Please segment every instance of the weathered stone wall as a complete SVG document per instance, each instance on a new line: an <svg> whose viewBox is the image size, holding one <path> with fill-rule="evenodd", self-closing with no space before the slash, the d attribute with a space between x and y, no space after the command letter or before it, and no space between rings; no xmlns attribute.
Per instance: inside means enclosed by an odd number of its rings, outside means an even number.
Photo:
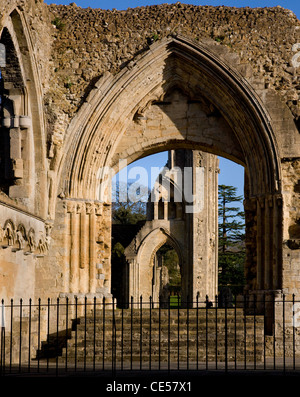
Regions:
<svg viewBox="0 0 300 397"><path fill-rule="evenodd" d="M282 102L287 104L293 115L296 124L299 116L298 97L299 70L292 66L293 45L300 41L299 22L293 13L280 7L261 9L217 7L200 7L178 4L144 7L122 11L109 11L90 9L82 9L74 5L68 6L53 6L48 7L53 30L52 36L54 40L52 56L51 87L45 98L45 103L48 114L58 118L58 122L51 125L52 142L54 149L58 138L63 140L64 131L69 119L74 115L99 77L109 72L115 75L137 55L147 51L150 44L172 34L182 34L198 42L213 40L219 54L226 53L232 54L231 65L235 54L239 57L239 63L245 65L244 76L251 77L251 82L259 94L270 106L271 116L278 127L278 142L284 153L295 148L287 133L288 117L279 110L278 99L272 97L272 92L277 92ZM124 148L129 142L127 157L130 160L130 151L135 154L138 148L132 146L132 139L137 135L142 147L142 120L139 132L137 124L128 128L118 148ZM155 119L156 124L151 125L147 119L147 138L159 128L159 121ZM257 238L254 232L254 239L249 251L254 250ZM289 219L289 215L284 204L283 217ZM251 66L252 73L247 74L247 66ZM270 218L266 211L264 216L270 223ZM267 207L271 205L266 197ZM117 152L113 161L117 162ZM55 165L55 155L51 163ZM291 253L287 253L288 261ZM60 115L56 112L59 107Z"/></svg>
<svg viewBox="0 0 300 397"><path fill-rule="evenodd" d="M298 99L299 70L292 67L291 59L293 55L292 46L300 40L300 23L292 12L281 7L256 9L223 7L195 6L179 4L142 7L125 11L93 9L82 9L74 4L69 6L47 5L40 1L10 1L1 4L2 25L8 12L17 6L23 11L29 26L35 55L44 92L44 102L48 120L49 154L53 165L53 144L61 144L67 123L82 103L96 80L106 72L116 73L137 54L149 49L149 43L171 34L180 33L199 41L211 38L221 46L225 46L230 51L238 54L243 62L251 65L256 76L263 79L266 86L272 87L282 95L283 99L289 106L297 121L300 113Z"/></svg>
<svg viewBox="0 0 300 397"><path fill-rule="evenodd" d="M199 41L211 38L240 56L243 62L252 66L256 76L263 77L266 86L272 87L282 95L297 119L300 114L298 103L298 70L293 67L291 61L293 55L292 46L300 40L300 23L292 12L281 7L269 8L242 8L195 6L176 3L177 4L143 7L121 11L114 10L110 11L89 8L85 9L75 6L49 6L50 20L54 21L57 17L57 27L53 26L52 33L53 46L51 68L51 87L45 99L51 110L58 106L70 115L76 111L88 93L94 81L106 72L116 73L138 53L147 50L150 43L172 34L181 34Z"/></svg>
<svg viewBox="0 0 300 397"><path fill-rule="evenodd" d="M298 207L299 195L298 187L299 173L296 156L299 144L295 135L289 133L294 120L297 124L300 113L298 93L299 87L299 70L292 66L293 45L300 41L300 23L293 13L280 7L260 9L195 6L177 4L136 8L125 11L93 9L82 9L74 4L67 6L46 5L40 0L10 0L0 2L0 28L7 27L16 34L12 37L15 42L20 41L16 55L24 61L29 58L35 69L29 77L26 61L22 76L24 81L34 76L38 96L42 101L42 111L38 114L35 101L33 120L37 120L44 126L40 137L28 148L33 152L29 158L32 163L39 161L44 163L45 167L36 166L36 179L28 172L31 190L43 192L35 195L35 202L29 198L18 200L1 193L1 201L25 212L30 205L31 216L39 215L43 222L55 220L49 256L38 263L35 279L30 288L35 289L40 293L54 295L66 291L64 269L70 253L60 236L67 230L65 237L70 236L68 229L68 217L63 196L57 187L60 177L63 182L69 175L58 175L58 170L63 168L58 151L66 141L66 131L81 105L91 106L91 99L85 101L97 82L97 93L105 92L105 84L109 85L110 77L105 80L108 72L115 76L126 66L130 69L135 63L136 57L148 51L151 43L158 42L170 35L181 34L197 43L206 43L219 54L221 58L231 54L230 67L238 65L243 77L255 89L261 100L270 105L269 113L276 130L279 153L284 153L282 168L284 197L283 210L286 251L283 271L289 266L293 269L286 274L284 285L289 288L297 270L294 265L300 255L297 247L299 215ZM108 207L98 224L99 241L95 263L98 268L97 288L109 288L110 215ZM16 19L12 21L9 16L16 6L26 29L26 43L30 43L30 47L26 48ZM125 134L122 144L128 145L126 158L130 159L131 141L134 136ZM138 126L133 121L126 133L141 134ZM150 141L155 125L151 127L148 122L146 140ZM77 126L79 135L85 121L81 119ZM253 240L250 250L255 246L256 237L254 227ZM289 106L283 113L281 101ZM144 151L142 137L139 153ZM123 153L116 151L114 161ZM35 137L37 131L34 124L32 132ZM222 137L228 142L233 136ZM234 141L231 149L238 149ZM109 143L109 137L100 138ZM56 199L59 194L60 199L56 207ZM223 136L219 131L218 140ZM293 118L289 118L289 108ZM186 77L191 71L187 68ZM73 197L85 199L89 197Z"/></svg>

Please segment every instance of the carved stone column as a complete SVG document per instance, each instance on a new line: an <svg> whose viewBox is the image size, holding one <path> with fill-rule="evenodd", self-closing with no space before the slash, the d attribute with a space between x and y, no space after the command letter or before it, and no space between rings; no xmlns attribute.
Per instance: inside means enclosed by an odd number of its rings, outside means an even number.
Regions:
<svg viewBox="0 0 300 397"><path fill-rule="evenodd" d="M158 219L158 202L154 202L154 218L155 220Z"/></svg>
<svg viewBox="0 0 300 397"><path fill-rule="evenodd" d="M79 264L81 269L86 269L88 258L88 251L87 249L89 240L88 239L88 229L87 225L88 221L86 211L86 207L85 203L81 203L80 214L80 264Z"/></svg>
<svg viewBox="0 0 300 397"><path fill-rule="evenodd" d="M130 274L129 283L129 299L133 298L134 303L139 302L139 266L137 262L135 260L131 260L129 263L129 276Z"/></svg>
<svg viewBox="0 0 300 397"><path fill-rule="evenodd" d="M10 131L10 157L13 164L13 176L16 180L17 179L23 178L23 163L21 149L21 132L20 128L11 128Z"/></svg>
<svg viewBox="0 0 300 397"><path fill-rule="evenodd" d="M246 268L247 290L252 291L274 291L281 288L282 270L282 199L280 195L268 195L257 198L246 199L244 203L246 222Z"/></svg>
<svg viewBox="0 0 300 397"><path fill-rule="evenodd" d="M273 198L273 244L272 248L274 252L273 265L273 285L276 290L283 288L283 273L282 275L283 267L283 200L281 195L274 195Z"/></svg>
<svg viewBox="0 0 300 397"><path fill-rule="evenodd" d="M164 220L168 220L169 215L168 212L169 209L168 204L169 204L168 201L166 201L163 203L164 207Z"/></svg>
<svg viewBox="0 0 300 397"><path fill-rule="evenodd" d="M70 254L69 285L70 292L78 292L79 284L79 258L80 260L79 253L79 215L77 212L77 202L68 202L67 209L69 214L70 228L70 242L69 240L70 248L69 246Z"/></svg>
<svg viewBox="0 0 300 397"><path fill-rule="evenodd" d="M86 210L88 218L88 223L89 231L88 235L89 255L89 289L91 293L96 293L96 216L95 205L87 202L86 206Z"/></svg>
<svg viewBox="0 0 300 397"><path fill-rule="evenodd" d="M101 286L99 284L103 277L103 267L98 259L97 246L97 218L102 214L101 205L91 201L88 202L71 200L73 201L67 201L68 224L69 236L66 240L69 262L69 268L67 272L69 275L69 280L66 284L66 289L71 293L91 293L96 294Z"/></svg>

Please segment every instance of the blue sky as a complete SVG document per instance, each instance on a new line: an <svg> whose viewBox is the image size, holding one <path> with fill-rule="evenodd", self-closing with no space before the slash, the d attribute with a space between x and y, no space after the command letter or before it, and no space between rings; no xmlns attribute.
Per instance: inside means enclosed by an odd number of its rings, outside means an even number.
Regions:
<svg viewBox="0 0 300 397"><path fill-rule="evenodd" d="M247 1L241 0L213 0L197 1L193 0L187 1L183 0L181 3L196 5L226 6L237 7L249 7L253 8L260 7L274 7L279 5L294 12L298 19L300 19L300 0L251 0ZM83 8L89 7L93 8L125 10L128 8L132 8L149 5L168 4L176 3L176 0L172 1L164 0L108 0L75 0L74 2L79 6ZM243 167L225 159L220 158L220 168L219 183L237 187L237 193L243 196L244 174ZM164 152L152 156L138 161L132 164L132 166L141 166L150 169L151 166L162 167L164 166L167 160L167 154ZM48 4L61 4L68 5L73 1L43 0Z"/></svg>

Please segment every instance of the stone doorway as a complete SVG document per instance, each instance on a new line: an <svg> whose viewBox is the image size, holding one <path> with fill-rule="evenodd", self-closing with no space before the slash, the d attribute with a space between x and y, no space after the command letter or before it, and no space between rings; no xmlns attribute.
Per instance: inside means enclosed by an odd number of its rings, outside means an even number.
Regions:
<svg viewBox="0 0 300 397"><path fill-rule="evenodd" d="M218 257L217 253L218 223L217 219L218 207L217 199L218 161L216 156L195 150L177 149L168 151L168 160L166 165L158 176L156 181L149 195L147 203L147 217L144 223L140 223L136 233L124 250L128 271L125 276L127 280L127 302L132 296L136 302L141 295L146 299L159 300L161 282L152 276L156 268L159 273L162 267L158 265L160 259L157 255L159 249L167 243L173 247L177 253L181 267L181 294L185 302L190 301L195 301L198 294L204 301L206 294L214 297L217 293L217 275ZM123 234L130 234L131 227L123 225Z"/></svg>
<svg viewBox="0 0 300 397"><path fill-rule="evenodd" d="M180 304L180 299L182 294L181 289L181 270L179 257L174 248L168 244L164 244L156 253L155 258L154 256L152 285L153 290L152 294L154 302L162 302L163 305L168 305L169 301L172 306Z"/></svg>

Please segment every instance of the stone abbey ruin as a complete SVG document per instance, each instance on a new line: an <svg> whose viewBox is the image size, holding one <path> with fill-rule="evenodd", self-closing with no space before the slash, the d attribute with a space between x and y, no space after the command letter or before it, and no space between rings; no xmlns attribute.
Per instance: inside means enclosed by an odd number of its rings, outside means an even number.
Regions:
<svg viewBox="0 0 300 397"><path fill-rule="evenodd" d="M166 245L173 248L177 254L180 273L180 294L185 302L199 295L200 300L205 301L206 295L215 297L218 293L218 180L219 162L216 155L193 150L178 149L169 151L168 160L157 186L152 189L157 195L156 199L150 193L147 205L147 214L146 221L139 224L136 233L124 251L126 260L125 267L120 282L124 284L123 293L119 299L129 303L131 296L136 303L142 295L147 298L151 296L154 302L158 303L160 299L166 301L168 293L168 272L168 267L163 265L163 259L160 255L160 249ZM194 190L195 200L191 200L192 206L187 203L188 195L188 189L184 189L185 181L189 177L185 170L190 170L191 174L190 178L194 180ZM126 225L122 225L120 233L131 235ZM181 175L176 175L179 169ZM197 168L200 173L196 176ZM118 225L113 225L114 229Z"/></svg>
<svg viewBox="0 0 300 397"><path fill-rule="evenodd" d="M272 293L276 298L300 296L300 69L297 62L297 45L300 41L300 22L292 12L281 7L255 9L183 5L179 3L124 10L81 9L72 2L69 6L47 5L41 0L0 0L0 22L1 48L5 53L5 62L1 58L0 211L0 296L6 303L13 299L55 299L62 297L111 298L111 223L110 186L103 171L107 167L117 172L120 161L126 160L128 164L142 157L162 151L192 151L204 154L206 177L211 179L210 192L205 197L207 208L202 220L192 219L199 228L190 240L190 248L170 231L172 221L154 219L148 231L154 233L142 247L132 244L127 256L132 265L128 280L130 294L140 295L136 283L146 279L136 267L137 257L148 260L165 241L177 243L186 267L185 292L195 299L196 295L216 294L215 241L216 212L214 208L216 168L213 158L222 156L243 166L245 171L244 205L246 228L245 292L252 296Z"/></svg>

